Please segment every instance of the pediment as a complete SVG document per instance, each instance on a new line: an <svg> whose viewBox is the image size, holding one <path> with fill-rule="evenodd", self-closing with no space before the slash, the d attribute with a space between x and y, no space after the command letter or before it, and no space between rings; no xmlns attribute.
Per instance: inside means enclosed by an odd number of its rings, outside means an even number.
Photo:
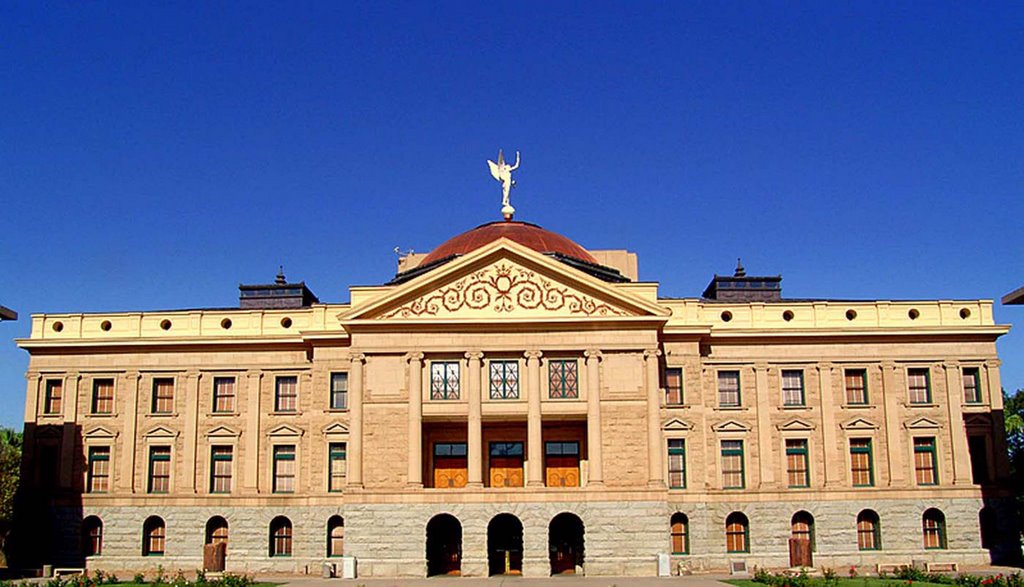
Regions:
<svg viewBox="0 0 1024 587"><path fill-rule="evenodd" d="M532 319L604 319L657 318L668 320L669 310L510 240L503 238L396 287L339 318L346 324L361 321L385 322L394 321L467 320L471 321Z"/></svg>
<svg viewBox="0 0 1024 587"><path fill-rule="evenodd" d="M268 436L273 437L298 437L304 434L303 430L288 424L282 424L268 431Z"/></svg>
<svg viewBox="0 0 1024 587"><path fill-rule="evenodd" d="M84 434L85 439L112 439L117 437L118 433L102 426L96 426Z"/></svg>
<svg viewBox="0 0 1024 587"><path fill-rule="evenodd" d="M786 432L804 432L813 431L816 427L811 423L801 419L794 419L777 426L778 430Z"/></svg>
<svg viewBox="0 0 1024 587"><path fill-rule="evenodd" d="M926 417L921 417L904 424L905 428L913 430L936 430L942 426L936 421Z"/></svg>
<svg viewBox="0 0 1024 587"><path fill-rule="evenodd" d="M689 431L693 429L693 425L678 418L673 418L663 423L663 430L670 431Z"/></svg>
<svg viewBox="0 0 1024 587"><path fill-rule="evenodd" d="M751 428L745 424L734 420L730 420L715 425L711 428L717 432L725 432L742 433L749 432Z"/></svg>
<svg viewBox="0 0 1024 587"><path fill-rule="evenodd" d="M321 432L326 436L333 436L348 435L349 431L347 427L343 424L339 422L334 422L325 427Z"/></svg>
<svg viewBox="0 0 1024 587"><path fill-rule="evenodd" d="M863 418L856 418L841 425L844 430L875 430L879 428L877 424Z"/></svg>
<svg viewBox="0 0 1024 587"><path fill-rule="evenodd" d="M227 426L220 425L210 430L206 433L206 437L229 438L235 438L239 437L241 433Z"/></svg>
<svg viewBox="0 0 1024 587"><path fill-rule="evenodd" d="M157 426L144 434L144 438L157 439L172 439L177 437L179 433L178 432L164 426Z"/></svg>
<svg viewBox="0 0 1024 587"><path fill-rule="evenodd" d="M964 417L965 426L971 428L991 428L993 424L991 416L988 414L971 414Z"/></svg>

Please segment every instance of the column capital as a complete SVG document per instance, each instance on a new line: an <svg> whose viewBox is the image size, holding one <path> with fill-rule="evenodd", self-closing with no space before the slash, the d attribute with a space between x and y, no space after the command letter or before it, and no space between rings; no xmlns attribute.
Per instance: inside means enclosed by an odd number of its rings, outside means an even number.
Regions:
<svg viewBox="0 0 1024 587"><path fill-rule="evenodd" d="M524 357L528 359L539 359L543 356L543 352L539 350L528 350L524 352Z"/></svg>
<svg viewBox="0 0 1024 587"><path fill-rule="evenodd" d="M645 359L649 359L653 358L656 359L662 355L661 350L656 348L646 349L642 352Z"/></svg>
<svg viewBox="0 0 1024 587"><path fill-rule="evenodd" d="M426 354L416 351L418 352L410 352L405 355L404 358L405 361L410 363L415 362L421 362L424 358Z"/></svg>
<svg viewBox="0 0 1024 587"><path fill-rule="evenodd" d="M588 359L593 359L600 360L603 356L602 350L597 349L589 349L584 352L584 356Z"/></svg>
<svg viewBox="0 0 1024 587"><path fill-rule="evenodd" d="M767 363L763 362L759 362L754 364L753 368L757 371L766 371L770 369L770 365Z"/></svg>
<svg viewBox="0 0 1024 587"><path fill-rule="evenodd" d="M953 359L949 359L942 362L942 366L946 369L955 369L960 367L960 361Z"/></svg>
<svg viewBox="0 0 1024 587"><path fill-rule="evenodd" d="M985 365L989 368L999 368L1003 362L999 358L995 358L991 359L985 361Z"/></svg>
<svg viewBox="0 0 1024 587"><path fill-rule="evenodd" d="M30 371L25 373L25 379L30 381L35 379L36 380L42 378L42 374L37 371ZM68 376L70 377L70 373Z"/></svg>
<svg viewBox="0 0 1024 587"><path fill-rule="evenodd" d="M355 363L362 363L366 361L366 356L364 353L357 351L351 351L349 354L349 358L350 362Z"/></svg>
<svg viewBox="0 0 1024 587"><path fill-rule="evenodd" d="M464 353L465 358L471 360L481 360L484 356L484 352L476 350L478 351L468 351Z"/></svg>
<svg viewBox="0 0 1024 587"><path fill-rule="evenodd" d="M895 369L896 365L897 364L893 361L889 360L884 360L880 362L880 365L882 369Z"/></svg>
<svg viewBox="0 0 1024 587"><path fill-rule="evenodd" d="M131 380L133 377L136 381L141 380L142 376L141 372L133 370L127 371L124 375L125 378Z"/></svg>
<svg viewBox="0 0 1024 587"><path fill-rule="evenodd" d="M198 379L201 374L198 370L193 369L185 371L183 375L187 379Z"/></svg>
<svg viewBox="0 0 1024 587"><path fill-rule="evenodd" d="M817 370L820 372L828 371L835 367L833 363L828 361L824 361L816 365Z"/></svg>
<svg viewBox="0 0 1024 587"><path fill-rule="evenodd" d="M259 370L248 370L245 372L245 376L249 378L258 378L263 376L263 372Z"/></svg>

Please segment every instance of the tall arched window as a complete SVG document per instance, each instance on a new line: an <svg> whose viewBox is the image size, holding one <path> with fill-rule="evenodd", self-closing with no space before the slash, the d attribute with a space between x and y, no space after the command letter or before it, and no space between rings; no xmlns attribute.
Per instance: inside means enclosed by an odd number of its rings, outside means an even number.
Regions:
<svg viewBox="0 0 1024 587"><path fill-rule="evenodd" d="M857 517L857 528L858 546L859 550L881 550L881 540L880 523L878 514L871 510L862 510Z"/></svg>
<svg viewBox="0 0 1024 587"><path fill-rule="evenodd" d="M292 525L289 519L283 516L280 516L273 519L270 524L270 530L269 553L270 557L282 557L291 556L292 552Z"/></svg>
<svg viewBox="0 0 1024 587"><path fill-rule="evenodd" d="M673 554L689 554L689 549L688 517L684 514L680 513L674 513L670 519L671 529L671 550Z"/></svg>
<svg viewBox="0 0 1024 587"><path fill-rule="evenodd" d="M216 544L223 543L226 545L228 541L229 529L227 521L222 516L214 516L209 519L206 525L206 544Z"/></svg>
<svg viewBox="0 0 1024 587"><path fill-rule="evenodd" d="M333 516L328 520L327 531L327 556L332 557L344 556L344 522L342 516Z"/></svg>
<svg viewBox="0 0 1024 587"><path fill-rule="evenodd" d="M749 533L749 523L747 518L743 513L737 512L733 512L726 518L726 540L727 552L732 553L743 553L750 552Z"/></svg>
<svg viewBox="0 0 1024 587"><path fill-rule="evenodd" d="M946 526L944 514L938 509L932 508L925 511L922 517L924 545L925 549L943 549L947 548L946 533Z"/></svg>
<svg viewBox="0 0 1024 587"><path fill-rule="evenodd" d="M103 525L101 520L95 516L89 516L83 520L82 527L82 534L83 556L87 557L94 556L98 556L102 554L102 541Z"/></svg>
<svg viewBox="0 0 1024 587"><path fill-rule="evenodd" d="M791 538L807 540L813 552L815 549L815 544L814 521L813 516L809 513L805 511L795 513L791 520Z"/></svg>
<svg viewBox="0 0 1024 587"><path fill-rule="evenodd" d="M152 516L146 519L143 529L144 532L142 552L143 556L163 556L165 549L166 530L164 520L157 516Z"/></svg>

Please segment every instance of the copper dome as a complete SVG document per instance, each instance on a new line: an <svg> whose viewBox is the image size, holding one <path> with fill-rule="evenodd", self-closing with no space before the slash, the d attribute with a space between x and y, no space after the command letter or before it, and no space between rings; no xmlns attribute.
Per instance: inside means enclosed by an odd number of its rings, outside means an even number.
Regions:
<svg viewBox="0 0 1024 587"><path fill-rule="evenodd" d="M423 258L418 266L426 266L431 263L457 255L463 255L504 237L541 253L557 253L592 264L598 264L597 260L580 245L563 236L529 223L514 221L498 221L479 226L473 229L455 236L444 242Z"/></svg>

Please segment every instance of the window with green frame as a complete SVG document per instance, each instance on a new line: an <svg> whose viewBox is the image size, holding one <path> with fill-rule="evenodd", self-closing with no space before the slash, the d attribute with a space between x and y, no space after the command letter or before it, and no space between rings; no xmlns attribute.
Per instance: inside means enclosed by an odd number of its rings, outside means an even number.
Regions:
<svg viewBox="0 0 1024 587"><path fill-rule="evenodd" d="M569 360L552 360L548 362L549 370L549 397L556 399L579 398L578 385L578 373L577 362L574 358Z"/></svg>
<svg viewBox="0 0 1024 587"><path fill-rule="evenodd" d="M668 462L669 488L674 489L686 489L686 460L685 439L668 439Z"/></svg>
<svg viewBox="0 0 1024 587"><path fill-rule="evenodd" d="M273 493L294 493L296 486L296 465L295 461L296 453L295 445L279 445L273 447Z"/></svg>
<svg viewBox="0 0 1024 587"><path fill-rule="evenodd" d="M87 481L86 492L91 493L106 493L110 487L110 455L111 451L110 447L90 447L88 453L88 458Z"/></svg>
<svg viewBox="0 0 1024 587"><path fill-rule="evenodd" d="M962 377L964 393L964 403L975 404L982 402L980 379L980 372L978 368L974 367L965 367L962 371Z"/></svg>
<svg viewBox="0 0 1024 587"><path fill-rule="evenodd" d="M803 370L784 370L781 372L782 386L782 393L783 405L788 406L805 406L804 375Z"/></svg>
<svg viewBox="0 0 1024 587"><path fill-rule="evenodd" d="M848 405L864 405L868 403L867 386L867 371L864 369L846 369L844 372L844 377L846 396L846 401Z"/></svg>
<svg viewBox="0 0 1024 587"><path fill-rule="evenodd" d="M329 443L329 468L328 490L331 492L339 492L343 490L347 474L346 447L346 443Z"/></svg>
<svg viewBox="0 0 1024 587"><path fill-rule="evenodd" d="M925 486L938 485L938 478L936 452L936 445L934 437L917 437L913 438L915 475L917 485Z"/></svg>
<svg viewBox="0 0 1024 587"><path fill-rule="evenodd" d="M148 478L147 489L148 493L161 494L168 493L170 488L170 474L171 446L150 446Z"/></svg>
<svg viewBox="0 0 1024 587"><path fill-rule="evenodd" d="M460 396L460 364L456 361L436 361L431 363L431 381L430 396L432 400L457 400Z"/></svg>
<svg viewBox="0 0 1024 587"><path fill-rule="evenodd" d="M930 384L930 370L927 368L909 368L907 371L907 377L909 397L909 403L914 404L931 404L932 400Z"/></svg>
<svg viewBox="0 0 1024 587"><path fill-rule="evenodd" d="M873 468L872 442L870 438L850 438L849 443L850 449L852 485L855 487L869 487L874 485Z"/></svg>
<svg viewBox="0 0 1024 587"><path fill-rule="evenodd" d="M787 439L785 442L785 449L786 453L788 486L791 488L804 488L809 487L810 483L809 471L808 442L806 439Z"/></svg>
<svg viewBox="0 0 1024 587"><path fill-rule="evenodd" d="M749 522L746 516L740 512L733 512L726 518L726 550L730 553L745 553L750 552L749 527Z"/></svg>
<svg viewBox="0 0 1024 587"><path fill-rule="evenodd" d="M519 366L518 361L512 360L505 360L501 361L490 361L490 399L518 399L520 396L519 385Z"/></svg>
<svg viewBox="0 0 1024 587"><path fill-rule="evenodd" d="M745 487L744 455L743 440L721 440L721 446L722 468L722 483L723 489L741 489Z"/></svg>

